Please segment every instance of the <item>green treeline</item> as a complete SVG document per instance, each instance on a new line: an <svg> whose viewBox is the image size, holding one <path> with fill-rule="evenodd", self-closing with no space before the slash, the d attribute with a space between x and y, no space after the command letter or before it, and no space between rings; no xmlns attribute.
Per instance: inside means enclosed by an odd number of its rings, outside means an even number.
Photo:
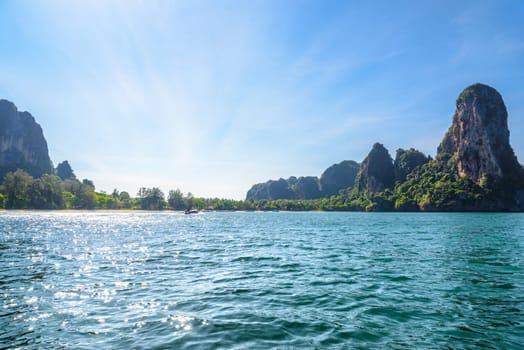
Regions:
<svg viewBox="0 0 524 350"><path fill-rule="evenodd" d="M185 195L178 189L169 191L167 197L158 187L148 188L140 188L136 196L132 197L128 192L115 189L111 194L95 191L94 183L90 180L86 179L79 181L72 172L57 168L57 175L44 175L39 178L34 178L23 170L18 169L14 172L10 172L5 176L0 189L0 209L45 209L49 210L66 209L104 209L109 210L126 209L149 210L177 210L196 209L201 210L205 209L220 210L253 210L257 208L252 201L247 201L212 198L196 198L190 193Z"/></svg>
<svg viewBox="0 0 524 350"><path fill-rule="evenodd" d="M34 178L24 171L19 169L6 175L0 189L0 209L44 209L48 210L71 209L95 209L116 210L120 209L139 210L184 210L188 209L205 210L294 210L298 211L311 210L324 210L343 209L337 204L341 201L336 197L320 200L279 200L269 201L237 200L214 198L198 198L189 193L185 195L178 189L169 191L167 197L158 187L140 189L134 198L128 192L115 190L111 193L97 192L92 181L87 179L80 181L71 173L60 176L70 176L64 179L57 175L44 175L39 178Z"/></svg>
<svg viewBox="0 0 524 350"><path fill-rule="evenodd" d="M338 195L315 200L284 200L258 201L255 206L264 210L289 210L293 211L310 210L335 211L484 211L499 210L506 207L509 211L513 204L513 187L517 180L509 178L498 179L488 176L484 176L479 185L466 176L459 176L453 159L438 159L429 161L423 165L416 168L408 175L406 181L396 181L393 188L374 193L367 190L360 190L355 187L340 191Z"/></svg>
<svg viewBox="0 0 524 350"><path fill-rule="evenodd" d="M355 188L348 188L331 197L311 200L292 200L288 199L266 200L236 200L213 198L198 198L189 193L185 195L178 189L169 191L167 196L157 187L140 189L134 198L126 191L119 192L116 188L111 194L96 191L93 182L87 179L79 182L73 174L64 179L56 175L44 175L39 178L34 178L22 170L8 173L0 187L0 208L11 209L98 209L115 210L119 209L156 210L277 210L300 211L430 211L485 210L495 209L486 204L496 201L511 201L511 197L500 194L510 194L511 182L497 181L487 176L478 185L466 176L460 177L448 158L430 161L411 172L405 181L397 181L393 188L375 193Z"/></svg>

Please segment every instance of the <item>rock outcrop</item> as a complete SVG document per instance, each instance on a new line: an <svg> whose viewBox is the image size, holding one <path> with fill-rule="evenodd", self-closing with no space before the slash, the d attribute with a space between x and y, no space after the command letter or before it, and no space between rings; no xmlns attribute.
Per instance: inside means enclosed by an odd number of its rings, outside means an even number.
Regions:
<svg viewBox="0 0 524 350"><path fill-rule="evenodd" d="M356 176L360 167L356 161L346 160L328 167L322 174L319 180L320 190L323 197L329 197L338 194L340 190L351 188L354 186Z"/></svg>
<svg viewBox="0 0 524 350"><path fill-rule="evenodd" d="M508 117L506 108L501 96L494 88L478 83L466 88L458 97L452 124L438 148L438 158L449 159L455 163L460 176L467 176L476 183L480 183L483 177L500 178L522 173L522 169L509 143L509 132L507 122Z"/></svg>
<svg viewBox="0 0 524 350"><path fill-rule="evenodd" d="M253 185L247 193L246 198L248 200L259 200L266 199L270 200L277 199L293 199L294 196L292 191L287 180L281 178L278 180L270 180L264 183L260 183Z"/></svg>
<svg viewBox="0 0 524 350"><path fill-rule="evenodd" d="M25 171L34 177L39 177L44 174L52 174L53 170L52 163L49 156L47 144L40 126L29 112L19 112L17 108L12 102L5 100L0 100L0 179L3 179L6 173L13 171L19 168Z"/></svg>
<svg viewBox="0 0 524 350"><path fill-rule="evenodd" d="M381 143L376 143L360 165L349 160L329 167L318 180L314 177L282 179L256 185L248 192L247 199L306 199L336 195L342 189L353 189L330 201L326 200L328 210L338 210L459 211L524 211L524 168L519 163L509 142L508 115L502 96L494 89L484 84L474 84L465 89L458 98L452 124L438 148L435 160L412 148L407 150L398 149L394 163L388 151Z"/></svg>
<svg viewBox="0 0 524 350"><path fill-rule="evenodd" d="M407 179L407 175L409 174L418 167L419 167L431 160L431 158L423 154L423 153L412 148L408 150L400 149L397 150L394 165L395 181L401 183Z"/></svg>
<svg viewBox="0 0 524 350"><path fill-rule="evenodd" d="M392 189L394 186L395 178L395 174L393 165L393 161L387 149L381 143L375 143L367 157L363 161L361 165L355 181L355 193L360 194L372 194L383 191L386 189Z"/></svg>
<svg viewBox="0 0 524 350"><path fill-rule="evenodd" d="M296 182L291 188L293 192L293 199L315 199L323 197L319 188L319 181L318 177L312 176L305 177L299 177Z"/></svg>
<svg viewBox="0 0 524 350"><path fill-rule="evenodd" d="M72 180L76 179L76 176L68 161L66 160L57 165L56 170L56 175L62 179L63 180L72 179Z"/></svg>
<svg viewBox="0 0 524 350"><path fill-rule="evenodd" d="M336 195L342 190L353 187L359 166L355 161L342 161L344 162L332 165L323 172L320 179L315 176L295 177L293 176L287 179L271 180L266 182L253 185L247 193L246 200L260 200L265 199L269 200L280 199L295 199L299 200L308 199L316 199Z"/></svg>
<svg viewBox="0 0 524 350"><path fill-rule="evenodd" d="M298 178L293 176L287 179L271 180L266 182L253 185L246 195L246 200L260 200L265 199L269 200L282 199L296 199L300 200L305 199L315 199L323 197L319 189L318 178L313 176L300 177Z"/></svg>

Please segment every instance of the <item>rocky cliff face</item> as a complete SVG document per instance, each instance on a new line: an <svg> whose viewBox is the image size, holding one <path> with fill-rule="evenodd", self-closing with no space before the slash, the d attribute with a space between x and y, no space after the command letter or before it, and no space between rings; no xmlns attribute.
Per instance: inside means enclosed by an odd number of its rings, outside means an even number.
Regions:
<svg viewBox="0 0 524 350"><path fill-rule="evenodd" d="M423 153L412 148L408 150L400 149L397 150L395 159L394 163L395 181L401 183L406 181L408 175L414 170L419 167L428 162L431 158L423 154Z"/></svg>
<svg viewBox="0 0 524 350"><path fill-rule="evenodd" d="M287 179L271 180L266 182L253 185L246 195L246 200L257 200L266 199L270 200L277 199L316 199L336 195L342 190L353 187L359 166L355 161L345 161L332 165L324 171L320 179L315 176L295 177L293 176Z"/></svg>
<svg viewBox="0 0 524 350"><path fill-rule="evenodd" d="M355 181L355 191L359 194L367 193L371 194L384 191L386 189L393 189L395 178L395 174L393 165L393 161L387 149L381 143L375 143L373 146L371 151L361 164L359 172Z"/></svg>
<svg viewBox="0 0 524 350"><path fill-rule="evenodd" d="M72 179L76 179L76 176L68 161L66 160L57 165L56 169L56 175L62 179L63 180Z"/></svg>
<svg viewBox="0 0 524 350"><path fill-rule="evenodd" d="M278 199L291 199L293 196L293 194L289 188L288 182L282 178L278 180L270 180L264 183L260 183L253 185L247 193L246 198L247 200Z"/></svg>
<svg viewBox="0 0 524 350"><path fill-rule="evenodd" d="M297 199L327 197L337 194L339 190L353 187L353 191L347 191L342 198L346 200L341 207L337 201L334 207L356 210L416 210L439 211L524 211L524 169L519 163L509 143L509 132L507 122L507 111L501 96L494 88L481 84L474 84L463 91L458 98L452 124L438 148L437 156L435 160L414 149L398 149L394 163L386 148L377 142L356 172L358 163L347 161L333 165L324 172L318 182L319 187L317 192L315 177L282 179L278 181L279 191L275 191L275 180L253 186L248 194L247 199Z"/></svg>
<svg viewBox="0 0 524 350"><path fill-rule="evenodd" d="M438 149L438 157L443 158L451 157L451 161L456 162L457 169L460 176L467 176L478 184L482 178L486 176L497 178L514 174L520 173L522 169L509 143L509 132L507 122L507 111L501 95L493 88L482 84L475 84L463 90L456 102L456 111L453 117L453 122L441 143Z"/></svg>
<svg viewBox="0 0 524 350"><path fill-rule="evenodd" d="M313 199L320 198L321 196L318 183L318 178L313 176L300 177L298 178L293 176L287 179L271 180L266 182L253 185L246 195L246 200L260 200L265 199L269 200L282 199Z"/></svg>
<svg viewBox="0 0 524 350"><path fill-rule="evenodd" d="M299 177L296 182L291 188L294 194L293 199L316 199L322 197L319 187L319 181L318 177L314 176L308 176L306 177Z"/></svg>
<svg viewBox="0 0 524 350"><path fill-rule="evenodd" d="M349 188L354 186L356 176L360 167L358 163L350 160L347 160L340 163L328 167L322 174L319 180L320 189L324 197L329 197L338 194L340 190Z"/></svg>
<svg viewBox="0 0 524 350"><path fill-rule="evenodd" d="M5 100L0 100L0 180L4 177L7 172L14 171L19 168L24 170L34 177L39 177L46 173L51 174L53 169L51 161L49 157L47 144L40 126L35 120L32 115L27 112L19 112L16 107L12 102Z"/></svg>

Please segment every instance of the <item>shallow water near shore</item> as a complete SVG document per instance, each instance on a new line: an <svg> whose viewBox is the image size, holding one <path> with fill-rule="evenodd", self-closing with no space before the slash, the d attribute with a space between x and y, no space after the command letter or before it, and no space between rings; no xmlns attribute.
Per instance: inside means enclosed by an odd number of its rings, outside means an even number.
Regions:
<svg viewBox="0 0 524 350"><path fill-rule="evenodd" d="M142 213L0 212L0 348L48 349L165 349L521 349L524 341L524 214L354 213L209 213L194 215L175 213Z"/></svg>

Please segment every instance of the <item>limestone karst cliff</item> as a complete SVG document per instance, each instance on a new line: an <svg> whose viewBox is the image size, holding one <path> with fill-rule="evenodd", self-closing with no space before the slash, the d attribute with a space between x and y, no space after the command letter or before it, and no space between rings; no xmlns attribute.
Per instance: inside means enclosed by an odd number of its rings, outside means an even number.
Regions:
<svg viewBox="0 0 524 350"><path fill-rule="evenodd" d="M386 189L393 189L395 177L393 161L387 149L381 143L375 143L368 155L363 161L361 165L355 181L355 193L361 194L366 192L369 193L375 193L383 191Z"/></svg>
<svg viewBox="0 0 524 350"><path fill-rule="evenodd" d="M350 188L354 186L355 179L359 169L359 165L356 161L346 160L329 167L323 172L319 180L319 183L322 196L327 197L338 194L340 190Z"/></svg>
<svg viewBox="0 0 524 350"><path fill-rule="evenodd" d="M76 179L76 176L68 161L66 160L57 165L56 170L56 175L62 179L63 180L72 179Z"/></svg>
<svg viewBox="0 0 524 350"><path fill-rule="evenodd" d="M328 167L322 174L320 178L313 176L298 177L293 176L287 179L271 180L253 185L247 193L246 200L277 199L316 199L324 197L329 197L337 194L342 190L353 187L356 175L359 169L359 164L354 161L348 161L346 160Z"/></svg>
<svg viewBox="0 0 524 350"><path fill-rule="evenodd" d="M281 178L278 180L270 180L264 183L259 183L252 186L247 193L246 198L248 200L277 199L293 199L293 193L290 188L288 180Z"/></svg>
<svg viewBox="0 0 524 350"><path fill-rule="evenodd" d="M407 150L401 149L397 149L394 165L395 181L400 183L404 182L409 174L418 167L419 167L431 160L432 159L419 151L412 148Z"/></svg>
<svg viewBox="0 0 524 350"><path fill-rule="evenodd" d="M506 107L500 94L492 87L477 83L466 88L459 96L456 102L456 110L454 114L452 124L438 148L438 156L443 157L452 157L452 161L456 162L457 169L460 176L467 176L478 184L483 177L489 176L499 178L522 172L520 166L509 142L508 116Z"/></svg>
<svg viewBox="0 0 524 350"><path fill-rule="evenodd" d="M463 90L456 101L456 108L451 125L438 148L435 160L414 149L398 149L394 162L386 148L377 142L361 164L355 179L355 162L344 172L340 172L341 167L336 165L327 169L319 180L320 196L327 197L334 194L338 195L324 206L328 210L348 210L449 211L524 211L524 169L519 163L509 142L508 115L504 102L500 94L493 88L483 84L474 84ZM268 190L274 187L274 181L256 185L248 192L248 200L254 192L265 195L264 199L304 199L303 195L297 197L294 190L298 178L278 181L283 190L282 196L273 197L278 193ZM328 188L332 182L345 187L343 191ZM329 173L337 168L337 177Z"/></svg>
<svg viewBox="0 0 524 350"><path fill-rule="evenodd" d="M5 100L0 100L0 178L2 180L6 173L18 169L22 169L34 177L39 177L44 174L51 174L53 171L52 163L49 157L47 143L43 134L42 129L31 114L27 112L20 112L12 102Z"/></svg>
<svg viewBox="0 0 524 350"><path fill-rule="evenodd" d="M293 191L293 199L314 199L321 198L322 196L319 186L319 181L318 177L314 176L307 176L305 177L299 177L296 182L296 183L291 186L291 190Z"/></svg>

